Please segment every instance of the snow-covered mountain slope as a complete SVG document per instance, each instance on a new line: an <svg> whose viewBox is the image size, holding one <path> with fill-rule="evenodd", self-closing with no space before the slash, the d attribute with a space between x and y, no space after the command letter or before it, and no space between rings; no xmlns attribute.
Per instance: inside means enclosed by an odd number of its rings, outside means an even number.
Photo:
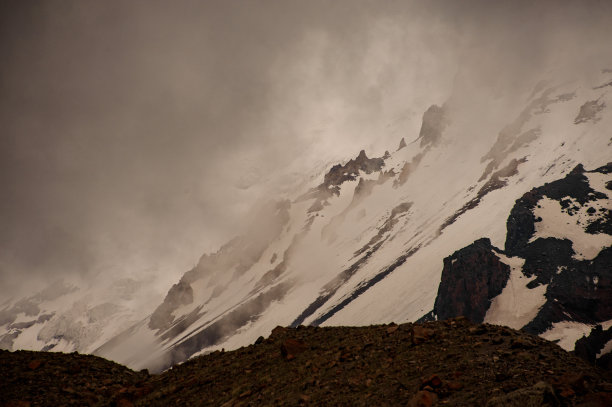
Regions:
<svg viewBox="0 0 612 407"><path fill-rule="evenodd" d="M0 348L9 350L24 349L52 351L92 353L95 349L149 314L145 305L163 298L151 281L143 281L128 277L114 278L107 273L102 273L89 282L60 280L40 291L25 298L9 299L0 305Z"/></svg>
<svg viewBox="0 0 612 407"><path fill-rule="evenodd" d="M605 337L612 315L610 288L610 186L612 175L606 166L612 157L612 126L610 72L605 70L592 82L566 82L562 85L540 84L523 95L520 103L500 97L480 102L477 116L465 109L474 104L473 97L463 99L460 92L448 101L425 109L419 134L405 134L398 147L378 158L369 158L363 149L356 157L331 167L281 197L258 208L244 234L225 244L217 253L207 254L169 290L164 300L153 309L140 310L142 317L119 333L115 320L99 324L100 338L75 347L121 362L133 368L163 369L195 355L223 348L230 349L249 344L279 325L363 325L375 323L414 321L423 318L441 318L460 311L474 319L524 328L572 349L575 341L593 329L597 337L598 356L611 348ZM15 329L16 318L2 326L16 346L38 350L50 339L41 334L50 321L37 321L38 332Z"/></svg>
<svg viewBox="0 0 612 407"><path fill-rule="evenodd" d="M562 86L538 86L524 98L525 104L510 110L505 123L482 119L481 134L465 136L479 126L462 118L461 97L425 110L420 134L407 135L397 150L378 158L368 158L364 151L348 161L331 167L315 184L303 185L302 192L275 201L262 209L245 235L224 245L217 253L206 255L171 288L162 304L148 317L97 349L96 353L136 368L147 367L157 371L197 354L223 348L234 348L251 343L278 325L363 325L372 323L414 321L427 315L444 316L441 279L456 259L446 257L478 240L485 260L477 257L465 272L468 280L480 272L487 283L485 267L492 265L502 273L494 287L481 287L486 295L474 295L468 307L479 308L477 319L521 327L555 340L567 348L599 322L612 320L610 295L599 295L597 310L591 310L591 290L607 291L610 265L610 173L601 168L612 158L612 115L607 108L611 103L608 87L599 86L610 81L610 73L605 71L595 83L569 82ZM573 177L581 179L563 190L554 187ZM560 260L548 258L557 252ZM571 292L580 285L583 291ZM589 267L596 262L598 270Z"/></svg>

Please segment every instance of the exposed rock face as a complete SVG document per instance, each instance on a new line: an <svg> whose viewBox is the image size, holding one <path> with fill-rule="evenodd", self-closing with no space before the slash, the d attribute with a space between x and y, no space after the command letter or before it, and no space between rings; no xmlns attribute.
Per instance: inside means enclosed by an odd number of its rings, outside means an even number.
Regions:
<svg viewBox="0 0 612 407"><path fill-rule="evenodd" d="M445 108L436 105L432 105L424 112L422 123L418 139L421 147L434 146L438 144L441 138L443 130L445 129L449 122L446 116Z"/></svg>
<svg viewBox="0 0 612 407"><path fill-rule="evenodd" d="M400 141L397 151L398 151L407 146L407 145L404 138L402 136L402 139Z"/></svg>
<svg viewBox="0 0 612 407"><path fill-rule="evenodd" d="M351 159L345 165L337 164L335 165L325 174L323 183L327 188L341 185L343 182L355 180L361 170L367 174L380 170L384 165L384 160L381 158L368 158L364 150L361 150L359 154L355 159Z"/></svg>
<svg viewBox="0 0 612 407"><path fill-rule="evenodd" d="M444 265L440 284L434 307L434 312L440 320L458 316L464 316L475 322L482 322L490 305L491 299L500 294L505 286L510 274L510 267L501 262L494 252L489 239L483 238L456 252L451 256L444 259Z"/></svg>
<svg viewBox="0 0 612 407"><path fill-rule="evenodd" d="M608 248L601 251L594 260L571 261L565 267L557 263L557 269L561 272L552 275L545 296L547 301L533 320L523 328L528 332L538 334L542 333L551 327L553 323L569 320L590 324L594 324L612 319L612 270L610 266L612 262L612 248Z"/></svg>
<svg viewBox="0 0 612 407"><path fill-rule="evenodd" d="M308 210L309 213L320 211L326 204L327 200L331 197L340 193L340 185L347 181L354 181L359 177L360 173L370 174L376 171L380 171L385 165L385 159L389 157L388 152L381 158L368 158L364 150L361 150L358 156L354 159L349 160L345 165L337 164L331 167L329 171L324 176L323 183L312 189L297 199L299 201L316 198L312 205Z"/></svg>
<svg viewBox="0 0 612 407"><path fill-rule="evenodd" d="M596 323L612 318L612 268L612 248L603 249L593 260L580 260L575 258L575 249L571 240L550 237L531 240L535 232L537 220L533 211L544 197L559 201L562 210L571 216L577 212L580 208L598 200L609 199L603 192L594 190L589 184L585 169L579 164L572 172L562 179L532 190L516 201L507 222L506 252L513 256L519 256L525 259L523 273L527 276L537 276L531 283L530 288L543 284L549 284L546 293L547 301L534 320L524 327L528 332L541 333L550 328L552 323L569 319L586 323ZM585 227L584 231L590 234L605 233L609 215L609 209L596 220ZM591 172L595 173L608 174L612 167L612 163Z"/></svg>
<svg viewBox="0 0 612 407"><path fill-rule="evenodd" d="M594 364L596 364L608 370L612 368L612 354L606 354L599 358L598 356L608 342L612 340L612 326L605 331L600 324L592 329L588 336L584 336L576 342L574 353L578 356Z"/></svg>
<svg viewBox="0 0 612 407"><path fill-rule="evenodd" d="M533 319L521 328L532 334L543 334L557 322L571 321L594 325L612 319L612 247L604 247L589 258L578 252L580 236L536 236L537 226L542 219L533 212L546 201L557 202L562 216L573 216L579 220L567 218L582 228L584 235L598 235L597 239L605 239L609 217L609 198L604 192L594 189L589 183L588 174L611 174L612 163L592 171L586 171L580 164L564 178L533 189L516 201L507 222L507 235L504 254L525 259L521 271L524 276L532 279L525 287L529 290L545 284L545 301ZM487 239L481 239L445 259L444 266L433 315L425 315L424 320L436 316L441 319L459 315L464 315L474 321L480 322L486 313L490 300L502 291L508 277L508 267L500 262L498 253L504 253L492 247ZM612 332L593 331L592 335L579 341L576 346L577 353L592 361L604 345L603 340L612 336ZM541 216L556 216L554 206Z"/></svg>
<svg viewBox="0 0 612 407"><path fill-rule="evenodd" d="M590 201L594 201L598 199L606 199L607 195L590 187L583 165L578 165L564 178L533 189L517 200L511 212L507 222L507 237L505 245L506 252L512 256L522 256L529 240L535 232L535 218L533 211L540 200L545 196L551 199L560 201L562 206L570 205L567 198L571 198L583 206ZM612 166L612 162L607 165L592 172L607 173Z"/></svg>
<svg viewBox="0 0 612 407"><path fill-rule="evenodd" d="M164 300L151 316L149 323L149 327L153 329L160 329L169 326L173 321L172 311L183 305L187 305L193 302L193 290L189 283L181 281L178 283L173 285L168 292Z"/></svg>

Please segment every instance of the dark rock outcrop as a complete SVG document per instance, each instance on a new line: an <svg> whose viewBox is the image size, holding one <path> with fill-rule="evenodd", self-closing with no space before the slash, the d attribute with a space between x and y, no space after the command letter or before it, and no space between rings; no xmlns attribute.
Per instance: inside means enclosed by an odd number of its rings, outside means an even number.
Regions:
<svg viewBox="0 0 612 407"><path fill-rule="evenodd" d="M310 199L316 199L308 210L309 213L320 211L327 204L327 200L335 195L338 196L340 192L340 187L344 182L357 180L361 172L368 174L381 170L385 164L385 158L389 156L386 151L385 157L379 158L368 158L364 150L361 150L358 156L354 159L349 160L346 164L337 164L331 167L329 171L324 176L323 183L312 189L298 198L297 201L302 201Z"/></svg>
<svg viewBox="0 0 612 407"><path fill-rule="evenodd" d="M463 315L473 322L482 322L490 305L491 299L500 294L506 284L510 274L510 267L500 261L499 257L495 253L489 239L483 238L456 252L451 256L444 259L444 267L434 307L434 312L440 320Z"/></svg>
<svg viewBox="0 0 612 407"><path fill-rule="evenodd" d="M610 327L606 330L603 329L601 325L598 325L592 329L588 336L584 336L576 342L574 352L575 354L583 359L588 361L593 364L596 364L606 369L612 368L612 354L605 355L600 358L597 357L607 343L612 340L612 327Z"/></svg>
<svg viewBox="0 0 612 407"><path fill-rule="evenodd" d="M595 191L589 184L583 166L579 164L564 178L533 189L517 200L507 220L507 236L505 244L505 250L510 256L523 256L528 243L535 231L535 218L533 211L540 200L545 196L560 201L562 207L569 205L567 198L571 198L582 205L600 199L607 199L607 195L599 191ZM603 173L612 167L612 163L592 171Z"/></svg>
<svg viewBox="0 0 612 407"><path fill-rule="evenodd" d="M606 248L599 253L597 257L592 260L577 261L573 259L565 265L558 264L559 258L551 257L549 269L555 267L558 272L550 276L550 281L545 294L546 302L534 319L522 329L534 334L542 333L551 327L553 323L567 320L591 324L598 323L612 319L612 267L612 248ZM534 282L540 280L539 276Z"/></svg>
<svg viewBox="0 0 612 407"><path fill-rule="evenodd" d="M588 324L596 324L612 319L612 247L604 248L592 259L583 259L576 256L571 238L541 237L532 241L536 228L535 208L544 197L559 201L561 210L571 215L600 199L608 199L606 193L592 189L583 166L579 165L564 178L533 189L516 201L507 222L507 231L504 254L524 259L522 273L527 277L533 278L525 288L530 289L546 284L545 302L535 317L521 329L533 334L541 334L552 327L555 322L572 321ZM488 239L480 239L444 260L444 267L433 312L424 316L421 320L442 319L463 314L476 322L482 321L492 298L501 292L508 277L508 267L500 263ZM578 354L593 360L593 340L600 346L599 339L585 339L576 345ZM593 230L592 222L584 227L585 233L607 233L605 228ZM590 172L609 174L612 170L612 163ZM607 223L605 210L598 218L603 226ZM595 216L594 211L587 211L588 215ZM603 336L595 332L595 338Z"/></svg>
<svg viewBox="0 0 612 407"><path fill-rule="evenodd" d="M334 165L325 175L323 184L328 189L332 189L329 187L339 187L343 182L356 180L361 170L367 174L381 170L384 165L384 160L381 158L368 158L364 150L361 150L358 156L354 159L349 160L345 165L338 164Z"/></svg>
<svg viewBox="0 0 612 407"><path fill-rule="evenodd" d="M441 107L436 105L432 105L427 109L423 115L422 124L418 139L421 147L435 146L441 141L442 133L448 124L449 121L446 115L446 110L444 106Z"/></svg>
<svg viewBox="0 0 612 407"><path fill-rule="evenodd" d="M397 151L398 151L407 146L407 145L404 138L402 136L402 139L400 141Z"/></svg>

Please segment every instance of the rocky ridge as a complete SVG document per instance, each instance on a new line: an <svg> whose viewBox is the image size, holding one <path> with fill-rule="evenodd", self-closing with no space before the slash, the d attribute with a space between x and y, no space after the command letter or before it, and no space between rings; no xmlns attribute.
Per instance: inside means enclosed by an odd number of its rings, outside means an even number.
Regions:
<svg viewBox="0 0 612 407"><path fill-rule="evenodd" d="M150 375L145 371L137 372L95 356L23 351L0 351L0 393L3 406L48 406L63 405L130 406L202 405L229 406L265 405L385 405L431 406L436 405L471 406L475 405L498 406L531 405L562 406L608 406L612 401L612 376L543 339L505 327L486 324L473 324L463 317L419 324L391 324L362 327L319 327L275 328L267 339L260 337L255 344L229 352L218 351L192 359L158 375Z"/></svg>

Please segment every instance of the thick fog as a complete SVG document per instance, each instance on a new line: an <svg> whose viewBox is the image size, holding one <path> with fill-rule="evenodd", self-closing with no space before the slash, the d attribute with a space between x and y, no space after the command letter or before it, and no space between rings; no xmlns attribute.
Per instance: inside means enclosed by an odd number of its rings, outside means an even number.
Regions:
<svg viewBox="0 0 612 407"><path fill-rule="evenodd" d="M168 285L196 262L202 253L214 250L242 229L244 216L258 199L279 193L317 165L353 157L363 148L372 157L395 148L401 138L416 139L423 111L433 103L478 100L500 96L510 99L547 76L576 72L587 74L612 66L612 3L607 1L570 2L416 1L26 1L3 1L0 12L0 191L0 299L34 284L63 276L88 277L106 269L125 274L162 273ZM486 113L474 107L473 116Z"/></svg>

